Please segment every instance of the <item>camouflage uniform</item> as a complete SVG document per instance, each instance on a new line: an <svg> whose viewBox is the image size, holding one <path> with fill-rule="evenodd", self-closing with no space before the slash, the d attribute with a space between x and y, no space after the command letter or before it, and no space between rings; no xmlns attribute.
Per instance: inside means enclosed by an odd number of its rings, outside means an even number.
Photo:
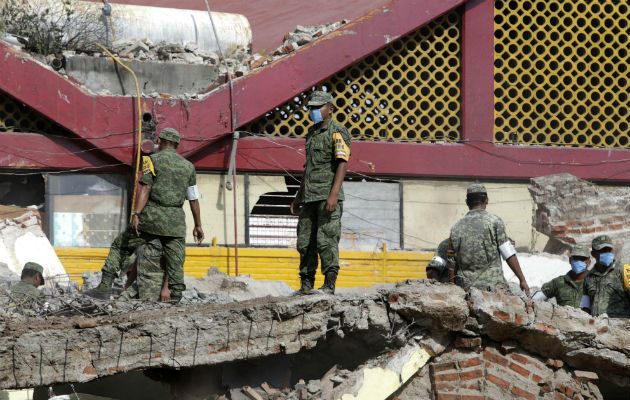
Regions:
<svg viewBox="0 0 630 400"><path fill-rule="evenodd" d="M438 273L438 282L449 282L448 269L445 264L447 259L447 251L448 247L449 239L445 239L439 244L436 252L434 257L429 263L426 268L427 270L431 269L435 269ZM439 257L440 259L436 258Z"/></svg>
<svg viewBox="0 0 630 400"><path fill-rule="evenodd" d="M10 292L13 299L17 301L26 300L29 298L39 297L41 293L37 287L30 283L22 280L12 286ZM36 263L32 262L28 262L24 265L23 270L31 270L39 273L42 279L41 284L43 285L45 282L43 275L43 267Z"/></svg>
<svg viewBox="0 0 630 400"><path fill-rule="evenodd" d="M171 148L167 148L145 158L140 184L151 186L150 196L146 205L140 214L138 228L141 238L147 243L155 239L159 239L162 245L166 270L169 279L168 286L174 299L180 298L185 288L183 272L183 266L185 259L185 236L186 232L185 215L182 207L186 197L187 188L196 185L196 173L193 165ZM159 135L162 139L166 129ZM179 138L177 133L177 142Z"/></svg>
<svg viewBox="0 0 630 400"><path fill-rule="evenodd" d="M119 276L120 272L124 272L132 262L130 262L131 257L138 247L144 243L143 239L136 237L134 233L128 228L118 235L111 244L109 252L102 269L102 274L111 278L111 280Z"/></svg>
<svg viewBox="0 0 630 400"><path fill-rule="evenodd" d="M11 286L10 292L13 299L17 301L23 300L27 298L33 298L41 295L41 291L32 284L28 282L23 281L19 281L19 282Z"/></svg>
<svg viewBox="0 0 630 400"><path fill-rule="evenodd" d="M314 282L318 262L317 257L318 253L321 260L321 271L324 276L330 273L339 273L339 253L338 248L341 232L341 220L343 209L344 194L343 187L339 190L337 209L331 214L326 209L326 201L332 188L337 168L337 159L349 160L351 141L348 131L342 125L331 119L319 129L314 125L309 128L306 138L306 159L304 177L304 188L302 194L302 201L304 205L301 209L297 229L297 249L300 254L300 275L302 282L309 282L311 289ZM332 102L332 95L330 99L326 98L328 102Z"/></svg>
<svg viewBox="0 0 630 400"><path fill-rule="evenodd" d="M563 306L571 306L576 308L580 308L580 303L582 299L584 288L584 281L577 282L573 280L570 272L567 274L557 277L543 285L541 289L544 295L549 299L555 297L558 305Z"/></svg>
<svg viewBox="0 0 630 400"><path fill-rule="evenodd" d="M134 254L130 258L130 264L136 261L136 280L124 291L120 297L121 300L136 299L157 301L159 299L162 286L164 279L164 267L161 263L162 253L162 246L159 239L155 239L143 245L138 247Z"/></svg>
<svg viewBox="0 0 630 400"><path fill-rule="evenodd" d="M502 282L506 282L503 273L501 259L498 247L509 240L505 230L505 226L501 218L482 209L472 209L452 227L451 231L447 261L448 268L456 272L456 284L465 288L473 286L483 288Z"/></svg>
<svg viewBox="0 0 630 400"><path fill-rule="evenodd" d="M590 271L587 275L584 282L584 294L587 294L591 300L591 313L594 317L605 313L612 318L630 318L630 293L624 288L623 281L623 264L615 260L611 265L606 268L603 272L598 271L597 266Z"/></svg>

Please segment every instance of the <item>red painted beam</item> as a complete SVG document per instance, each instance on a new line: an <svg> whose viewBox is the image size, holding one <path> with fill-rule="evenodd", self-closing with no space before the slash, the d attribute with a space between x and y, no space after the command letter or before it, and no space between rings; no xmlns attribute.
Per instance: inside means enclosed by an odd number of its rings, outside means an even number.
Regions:
<svg viewBox="0 0 630 400"><path fill-rule="evenodd" d="M445 177L503 179L523 179L550 174L567 172L584 179L601 182L628 182L630 175L630 151L624 150L522 146L497 146L488 143L440 144L387 143L356 141L352 145L352 155L349 165L350 173L376 176ZM247 137L238 141L237 170L277 173L302 173L304 161L304 139L293 139ZM223 170L228 166L231 140L227 138L194 161L199 170Z"/></svg>
<svg viewBox="0 0 630 400"><path fill-rule="evenodd" d="M82 141L64 137L27 133L9 133L5 132L0 134L2 142L0 149L0 168L47 170L80 170L84 171L109 170L127 170L124 164L110 157L103 157L102 150L82 146Z"/></svg>

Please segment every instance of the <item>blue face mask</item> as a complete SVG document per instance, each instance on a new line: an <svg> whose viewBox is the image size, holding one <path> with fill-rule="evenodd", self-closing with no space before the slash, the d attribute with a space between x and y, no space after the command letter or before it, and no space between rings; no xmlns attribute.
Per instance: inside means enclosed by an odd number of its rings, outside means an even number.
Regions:
<svg viewBox="0 0 630 400"><path fill-rule="evenodd" d="M312 121L312 122L316 124L323 121L323 117L322 117L320 109L311 109L309 112L309 117Z"/></svg>
<svg viewBox="0 0 630 400"><path fill-rule="evenodd" d="M578 260L574 259L573 258L570 262L572 270L573 270L575 274L580 274L586 270L587 266L585 261Z"/></svg>
<svg viewBox="0 0 630 400"><path fill-rule="evenodd" d="M614 260L614 253L610 252L606 253L601 253L599 257L599 262L605 266L608 267Z"/></svg>

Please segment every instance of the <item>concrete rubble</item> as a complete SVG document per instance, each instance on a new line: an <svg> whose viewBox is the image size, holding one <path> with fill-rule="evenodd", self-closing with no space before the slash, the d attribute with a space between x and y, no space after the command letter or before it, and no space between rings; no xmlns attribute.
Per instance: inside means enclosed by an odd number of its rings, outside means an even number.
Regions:
<svg viewBox="0 0 630 400"><path fill-rule="evenodd" d="M537 208L534 226L540 232L549 236L549 240L544 251L551 253L560 254L565 252L576 243L589 245L595 236L606 234L610 236L616 247L615 252L620 260L630 260L630 190L626 187L607 189L565 173L532 178L529 189Z"/></svg>
<svg viewBox="0 0 630 400"><path fill-rule="evenodd" d="M468 292L454 286L421 280L401 283L374 293L268 298L222 304L155 305L138 311L131 302L126 311L112 312L119 305L111 301L97 304L110 313L80 314L63 318L51 315L43 317L18 316L4 305L0 319L0 388L29 387L67 382L83 382L118 373L147 368L182 368L288 356L330 360L318 377L314 374L291 387L281 387L244 385L231 390L231 398L296 399L311 398L385 398L396 393L399 398L413 398L424 391L436 394L460 393L497 398L603 398L595 383L630 390L630 320L624 319L594 318L578 309L531 301L522 295L514 296L509 287L500 285L491 292L474 289ZM354 366L345 365L342 348L352 354Z"/></svg>
<svg viewBox="0 0 630 400"><path fill-rule="evenodd" d="M109 50L133 69L142 85L142 96L157 98L180 98L195 99L228 81L228 69L232 79L248 75L252 70L268 65L307 44L339 28L349 21L343 20L333 23L314 26L297 26L294 31L285 35L281 46L263 54L251 54L250 49L236 48L225 54L225 63L217 53L203 50L194 43L154 43L147 39L120 39L114 42ZM106 52L76 49L53 55L33 55L34 58L48 66L57 63L59 72L79 83L92 92L101 95L128 95L135 96L135 85L126 72L117 69Z"/></svg>

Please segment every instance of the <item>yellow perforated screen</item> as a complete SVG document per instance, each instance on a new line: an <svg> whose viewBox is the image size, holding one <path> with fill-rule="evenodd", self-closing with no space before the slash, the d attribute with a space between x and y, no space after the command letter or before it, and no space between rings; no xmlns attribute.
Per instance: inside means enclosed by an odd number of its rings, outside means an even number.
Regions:
<svg viewBox="0 0 630 400"><path fill-rule="evenodd" d="M454 141L460 139L460 16L457 10L445 15L404 37L391 43L383 49L330 77L317 87L331 92L335 98L336 111L335 119L348 128L353 139L375 141L423 142L438 141ZM304 137L310 124L305 103L312 91L306 91L242 128L247 131L285 137Z"/></svg>
<svg viewBox="0 0 630 400"><path fill-rule="evenodd" d="M496 0L494 25L495 41L494 77L495 131L495 142L540 145L615 147L630 148L629 134L628 69L630 62L628 54L630 13L627 1L609 0L528 0L508 1Z"/></svg>

